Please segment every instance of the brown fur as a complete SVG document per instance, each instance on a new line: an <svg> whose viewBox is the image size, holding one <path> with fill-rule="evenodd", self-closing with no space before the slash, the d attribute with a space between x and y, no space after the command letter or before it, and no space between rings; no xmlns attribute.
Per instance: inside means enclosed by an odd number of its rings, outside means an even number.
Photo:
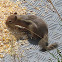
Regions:
<svg viewBox="0 0 62 62"><path fill-rule="evenodd" d="M22 26L26 28L27 30L31 32L32 36L32 37L36 38L40 37L41 39L39 42L40 48L41 46L43 51L48 50L49 50L53 49L57 47L57 44L55 43L48 46L48 28L46 23L40 18L34 15L21 15L13 14L15 15L11 15L7 18L6 25L13 27L16 25Z"/></svg>

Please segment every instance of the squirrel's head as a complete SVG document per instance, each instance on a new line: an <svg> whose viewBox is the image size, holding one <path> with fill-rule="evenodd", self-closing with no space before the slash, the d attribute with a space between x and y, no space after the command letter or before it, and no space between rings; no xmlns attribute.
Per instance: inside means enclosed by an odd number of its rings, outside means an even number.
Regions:
<svg viewBox="0 0 62 62"><path fill-rule="evenodd" d="M6 25L11 26L12 26L16 23L17 19L17 13L16 12L12 15L8 16L7 20L6 21Z"/></svg>

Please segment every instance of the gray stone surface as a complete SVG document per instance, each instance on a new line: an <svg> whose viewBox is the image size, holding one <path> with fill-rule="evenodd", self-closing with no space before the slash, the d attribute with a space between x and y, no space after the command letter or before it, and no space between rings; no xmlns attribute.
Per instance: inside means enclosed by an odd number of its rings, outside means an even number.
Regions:
<svg viewBox="0 0 62 62"><path fill-rule="evenodd" d="M58 48L61 52L62 55L62 22L59 18L56 12L53 12L54 10L51 4L48 4L50 3L46 1L48 0L42 0L44 1L39 0L35 1L36 0L26 0L27 2L28 3L23 3L22 5L27 7L29 9L26 11L31 10L35 12L37 16L40 16L43 20L44 18L44 21L48 24L49 34L48 32L49 36L49 44L51 44L55 42L57 42L59 44ZM2 62L51 62L52 59L52 62L58 62L57 59L53 58L54 57L50 54L49 53L49 52L46 51L46 52L39 51L39 46L38 45L34 45L29 43L28 45L26 44L22 46L20 44L19 50L18 48L18 53L23 53L21 54L23 55L19 54L19 58L18 59L16 55L15 59L14 61L14 57L9 56L11 55L7 55L3 58ZM62 18L62 0L51 0L53 4L57 10L58 12L61 16ZM58 56L60 60L61 58L57 53L57 49L53 49L55 50L51 50L50 53L52 53L55 55L56 58ZM34 7L39 7L40 9L41 10L34 9ZM48 5L47 9L46 6L46 5ZM20 6L22 7L21 4ZM46 12L47 11L49 12ZM29 15L29 12L28 13Z"/></svg>

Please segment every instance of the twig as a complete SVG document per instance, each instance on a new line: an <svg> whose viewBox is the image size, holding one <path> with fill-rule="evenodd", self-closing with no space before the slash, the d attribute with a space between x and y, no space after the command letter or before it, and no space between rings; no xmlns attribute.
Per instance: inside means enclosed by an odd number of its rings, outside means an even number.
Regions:
<svg viewBox="0 0 62 62"><path fill-rule="evenodd" d="M22 27L31 32L40 38L42 38L42 37L30 30L25 27ZM17 25L14 26L21 28L21 26Z"/></svg>
<svg viewBox="0 0 62 62"><path fill-rule="evenodd" d="M62 19L58 12L54 6L51 0L46 0L50 3L51 3L54 9L58 15L61 20L62 20Z"/></svg>

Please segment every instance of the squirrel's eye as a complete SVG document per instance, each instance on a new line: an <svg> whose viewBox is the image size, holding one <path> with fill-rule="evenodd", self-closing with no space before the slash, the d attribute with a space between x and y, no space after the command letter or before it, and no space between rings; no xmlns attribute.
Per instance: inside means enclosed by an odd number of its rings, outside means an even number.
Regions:
<svg viewBox="0 0 62 62"><path fill-rule="evenodd" d="M9 20L10 23L13 21Z"/></svg>

